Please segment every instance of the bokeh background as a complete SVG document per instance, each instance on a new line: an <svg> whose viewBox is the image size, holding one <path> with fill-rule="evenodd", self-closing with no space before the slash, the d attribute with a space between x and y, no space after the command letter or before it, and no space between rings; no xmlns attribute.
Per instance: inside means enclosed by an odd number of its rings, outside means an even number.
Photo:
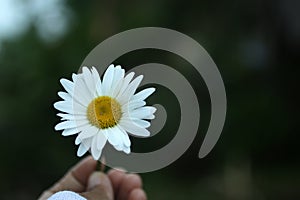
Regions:
<svg viewBox="0 0 300 200"><path fill-rule="evenodd" d="M207 129L210 115L210 103L207 89L201 77L194 77L192 66L182 59L167 52L152 50L137 51L125 55L115 61L128 69L141 63L156 62L170 65L182 72L190 81L198 95L201 112L201 119L199 132L192 145L182 157L171 165L158 171L142 174L149 199L228 199L233 200L300 199L299 120L299 93L300 1L285 0L180 1L164 0L142 1L135 0L121 1L110 0L96 1L46 0L0 0L0 133L1 137L0 156L0 199L36 199L42 191L63 175L67 169L78 161L73 137L63 137L52 128L59 120L52 105L58 99L57 92L63 88L58 84L61 77L70 78L72 73L77 71L84 58L97 44L116 33L137 27L152 26L170 28L188 35L198 41L209 53L219 68L225 83L228 101L228 109L226 123L220 139L211 153L203 159L198 159L197 155ZM179 123L178 102L167 88L159 87L159 95L149 98L149 104L159 102L165 105L171 116L161 133L148 140L133 139L133 151L144 152L162 147L170 141L176 132Z"/></svg>

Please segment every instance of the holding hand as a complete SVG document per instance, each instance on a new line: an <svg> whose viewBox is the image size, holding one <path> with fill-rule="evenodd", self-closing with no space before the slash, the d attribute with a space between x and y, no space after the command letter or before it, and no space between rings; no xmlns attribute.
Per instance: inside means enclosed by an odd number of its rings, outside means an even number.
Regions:
<svg viewBox="0 0 300 200"><path fill-rule="evenodd" d="M42 194L39 198L39 200L45 200L57 192L69 190L77 193L89 200L147 200L146 195L142 188L142 181L139 175L133 174L127 174L122 171L114 169L109 171L107 175L103 173L96 170L97 161L96 161L90 156L89 156L70 169L68 173L60 180Z"/></svg>

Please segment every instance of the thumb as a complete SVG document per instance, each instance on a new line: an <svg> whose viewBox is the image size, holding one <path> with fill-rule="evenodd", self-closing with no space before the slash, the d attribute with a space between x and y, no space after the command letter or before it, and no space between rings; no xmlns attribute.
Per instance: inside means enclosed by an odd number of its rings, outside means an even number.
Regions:
<svg viewBox="0 0 300 200"><path fill-rule="evenodd" d="M89 200L113 200L113 191L111 183L109 179L104 173L100 172L93 172L89 178L88 180L86 192L82 193L81 195L85 197Z"/></svg>

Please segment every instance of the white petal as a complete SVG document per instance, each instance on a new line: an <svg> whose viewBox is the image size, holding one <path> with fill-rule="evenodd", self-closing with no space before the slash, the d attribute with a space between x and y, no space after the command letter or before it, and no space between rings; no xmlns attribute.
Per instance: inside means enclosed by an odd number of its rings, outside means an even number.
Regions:
<svg viewBox="0 0 300 200"><path fill-rule="evenodd" d="M150 127L151 123L147 121L139 119L132 119L133 122L138 126L143 127L141 128L146 128Z"/></svg>
<svg viewBox="0 0 300 200"><path fill-rule="evenodd" d="M77 75L76 76L76 82L74 82L74 91L72 95L73 101L74 101L86 107L90 103L91 99L88 97L91 95L86 95L86 93L89 93L87 88L85 84L83 79L83 75L81 74Z"/></svg>
<svg viewBox="0 0 300 200"><path fill-rule="evenodd" d="M127 154L131 153L130 152L130 147L127 147L123 145L115 145L114 148L118 151L122 151L126 153Z"/></svg>
<svg viewBox="0 0 300 200"><path fill-rule="evenodd" d="M61 117L61 120L73 120L74 121L75 120L75 116L71 114L59 113L58 112L57 116Z"/></svg>
<svg viewBox="0 0 300 200"><path fill-rule="evenodd" d="M112 85L110 90L111 90L109 94L110 96L114 97L116 93L118 93L120 88L122 88L119 85L120 82L123 81L124 76L125 74L125 70L120 68L122 67L118 65L118 67L117 65L114 71L114 75Z"/></svg>
<svg viewBox="0 0 300 200"><path fill-rule="evenodd" d="M113 147L118 151L123 151L124 145L120 144L121 145L114 145Z"/></svg>
<svg viewBox="0 0 300 200"><path fill-rule="evenodd" d="M92 74L94 82L96 93L97 96L101 96L103 95L101 81L99 74L96 68L94 67L92 67Z"/></svg>
<svg viewBox="0 0 300 200"><path fill-rule="evenodd" d="M96 92L96 89L93 76L92 76L91 72L87 67L84 67L82 68L84 79L85 84L86 82L86 86L88 90L94 99L96 96L95 97Z"/></svg>
<svg viewBox="0 0 300 200"><path fill-rule="evenodd" d="M75 101L81 104L82 106L87 107L88 107L89 103L93 100L91 99L87 99L85 96L78 93L78 95L77 93L75 98L75 96L73 97Z"/></svg>
<svg viewBox="0 0 300 200"><path fill-rule="evenodd" d="M85 105L87 105L89 103L93 100L93 96L92 95L89 91L86 85L86 84L82 78L78 78L74 87L74 93L73 98L74 98L81 102Z"/></svg>
<svg viewBox="0 0 300 200"><path fill-rule="evenodd" d="M76 128L77 126L77 124L73 121L65 121L61 122L55 126L55 130L59 130L68 129Z"/></svg>
<svg viewBox="0 0 300 200"><path fill-rule="evenodd" d="M87 142L83 143L81 143L77 151L77 156L79 157L83 156L89 149L91 147L87 145Z"/></svg>
<svg viewBox="0 0 300 200"><path fill-rule="evenodd" d="M145 89L139 92L132 97L133 102L135 100L144 100L153 93L156 89L154 88L148 88L146 89Z"/></svg>
<svg viewBox="0 0 300 200"><path fill-rule="evenodd" d="M95 160L99 160L100 157L102 152L102 149L98 149L97 146L97 137L94 137L92 141L91 150L92 155L94 159Z"/></svg>
<svg viewBox="0 0 300 200"><path fill-rule="evenodd" d="M118 97L122 96L123 93L126 89L127 88L129 83L132 79L134 75L134 72L132 72L127 75L126 76L123 80L121 84L121 87L118 94L116 94L116 98L118 99Z"/></svg>
<svg viewBox="0 0 300 200"><path fill-rule="evenodd" d="M63 100L67 101L72 102L72 97L69 93L63 92L58 92L59 98L60 96Z"/></svg>
<svg viewBox="0 0 300 200"><path fill-rule="evenodd" d="M151 114L153 115L149 115L142 118L145 119L151 120L155 118L155 115Z"/></svg>
<svg viewBox="0 0 300 200"><path fill-rule="evenodd" d="M96 84L96 91L98 96L103 96L102 85L100 79Z"/></svg>
<svg viewBox="0 0 300 200"><path fill-rule="evenodd" d="M121 134L122 134L121 130L118 127L114 126L116 127L106 129L107 131L107 135L109 143L113 145L113 146L122 144L122 140L121 136L122 138Z"/></svg>
<svg viewBox="0 0 300 200"><path fill-rule="evenodd" d="M72 75L72 79L74 83L76 82L77 78L78 75L74 73Z"/></svg>
<svg viewBox="0 0 300 200"><path fill-rule="evenodd" d="M80 140L82 140L95 136L99 130L95 126L89 125L87 126L83 129L79 135Z"/></svg>
<svg viewBox="0 0 300 200"><path fill-rule="evenodd" d="M101 152L103 148L106 143L107 139L106 136L101 132L103 131L100 131L98 132L96 138L97 136L97 146L98 150L101 150Z"/></svg>
<svg viewBox="0 0 300 200"><path fill-rule="evenodd" d="M124 147L123 150L126 154L129 154L131 151L130 147Z"/></svg>
<svg viewBox="0 0 300 200"><path fill-rule="evenodd" d="M73 108L71 104L65 104L64 101L60 101L55 103L54 104L54 108L62 112L70 113L74 113L74 112Z"/></svg>
<svg viewBox="0 0 300 200"><path fill-rule="evenodd" d="M71 114L75 114L77 113L81 114L86 113L86 108L79 104L75 102L71 103L71 102L64 101L60 101L55 103L54 102L54 106L57 110Z"/></svg>
<svg viewBox="0 0 300 200"><path fill-rule="evenodd" d="M110 91L113 79L114 73L114 65L110 65L106 71L103 77L102 87L103 95L108 95L109 91Z"/></svg>
<svg viewBox="0 0 300 200"><path fill-rule="evenodd" d="M144 119L148 116L153 115L153 114L156 110L156 108L151 106L145 106L140 108L139 108L130 112L129 114L130 118L133 118ZM126 117L126 112L125 115Z"/></svg>
<svg viewBox="0 0 300 200"><path fill-rule="evenodd" d="M73 73L72 75L72 79L74 84L76 83L77 79L82 78L83 78L83 75L81 74L77 74Z"/></svg>
<svg viewBox="0 0 300 200"><path fill-rule="evenodd" d="M81 127L83 127L89 124L90 123L86 120L81 120L83 121L65 121L61 122L55 126L55 130L60 130L72 128L78 128L79 131L81 131Z"/></svg>
<svg viewBox="0 0 300 200"><path fill-rule="evenodd" d="M84 126L86 126L90 124L88 120L76 120L75 122L77 126L79 129L79 130L83 130L81 128Z"/></svg>
<svg viewBox="0 0 300 200"><path fill-rule="evenodd" d="M71 95L73 94L74 88L74 83L66 79L62 78L61 80L60 78L60 82L66 91Z"/></svg>
<svg viewBox="0 0 300 200"><path fill-rule="evenodd" d="M117 86L113 89L115 90L112 90L111 97L116 98L118 94L119 94L121 89L123 85L123 79L119 80L117 83L113 83Z"/></svg>
<svg viewBox="0 0 300 200"><path fill-rule="evenodd" d="M125 74L125 70L120 67L122 66L118 65L115 67L115 71L114 80L115 82L119 82L118 81L123 79Z"/></svg>
<svg viewBox="0 0 300 200"><path fill-rule="evenodd" d="M107 140L108 138L108 131L107 130L109 129L100 129L100 131L106 138Z"/></svg>
<svg viewBox="0 0 300 200"><path fill-rule="evenodd" d="M137 88L141 82L143 78L143 75L140 75L131 82L121 96L118 96L118 99L121 105L122 105L127 102L128 102L135 92Z"/></svg>
<svg viewBox="0 0 300 200"><path fill-rule="evenodd" d="M122 133L123 134L121 134L124 146L129 147L130 147L131 143L131 142L128 135L124 129L122 127L118 126L118 127Z"/></svg>
<svg viewBox="0 0 300 200"><path fill-rule="evenodd" d="M133 135L142 137L146 137L150 136L150 132L146 129L138 126L130 120L125 120L121 119L119 123L121 127L125 129L125 131L126 131L132 134Z"/></svg>
<svg viewBox="0 0 300 200"><path fill-rule="evenodd" d="M79 136L80 135L78 135L75 140L75 144L77 145L81 143L82 142Z"/></svg>
<svg viewBox="0 0 300 200"><path fill-rule="evenodd" d="M100 80L101 80L97 69L94 67L92 67L91 72L93 77L94 83L96 83Z"/></svg>
<svg viewBox="0 0 300 200"><path fill-rule="evenodd" d="M72 121L77 120L87 120L87 119L86 115L77 115L69 114L61 113L56 114L60 117L61 117L61 120L74 120Z"/></svg>
<svg viewBox="0 0 300 200"><path fill-rule="evenodd" d="M146 102L144 101L137 100L135 101L130 101L126 103L123 105L122 104L122 108L123 112L129 111L128 112L135 109L139 108L146 105Z"/></svg>
<svg viewBox="0 0 300 200"><path fill-rule="evenodd" d="M75 128L72 128L68 129L64 129L64 131L62 133L63 136L68 136L76 134L80 131L79 130Z"/></svg>

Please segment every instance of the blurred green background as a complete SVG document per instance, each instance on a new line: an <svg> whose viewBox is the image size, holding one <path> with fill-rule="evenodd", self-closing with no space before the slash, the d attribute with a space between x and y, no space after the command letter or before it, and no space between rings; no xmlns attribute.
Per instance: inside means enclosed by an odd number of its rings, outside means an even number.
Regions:
<svg viewBox="0 0 300 200"><path fill-rule="evenodd" d="M116 61L129 69L138 64L153 62L168 64L181 71L190 80L199 98L201 113L200 130L192 145L182 157L171 165L158 171L142 174L145 189L150 199L219 199L242 200L253 199L257 200L274 199L300 199L299 127L299 97L300 7L299 1L284 0L206 1L180 1L164 0L142 1L135 0L117 1L26 0L0 0L0 132L1 136L0 199L36 199L41 192L64 174L67 169L78 161L73 137L63 137L52 128L59 120L52 105L58 100L57 91L62 90L58 80L62 77L70 78L72 73L77 71L84 58L94 47L107 38L119 32L138 27L151 26L170 28L188 35L196 40L208 51L220 70L226 87L228 102L228 110L225 126L220 139L211 153L203 159L198 159L197 155L207 129L210 115L210 103L205 84L200 77L193 77L192 66L176 56L163 51L147 50L133 52L125 55ZM176 114L169 119L162 133L148 140L133 139L133 150L141 152L162 147L172 139L178 125L178 104L168 89L160 88L160 96L148 98L150 103L159 101Z"/></svg>

